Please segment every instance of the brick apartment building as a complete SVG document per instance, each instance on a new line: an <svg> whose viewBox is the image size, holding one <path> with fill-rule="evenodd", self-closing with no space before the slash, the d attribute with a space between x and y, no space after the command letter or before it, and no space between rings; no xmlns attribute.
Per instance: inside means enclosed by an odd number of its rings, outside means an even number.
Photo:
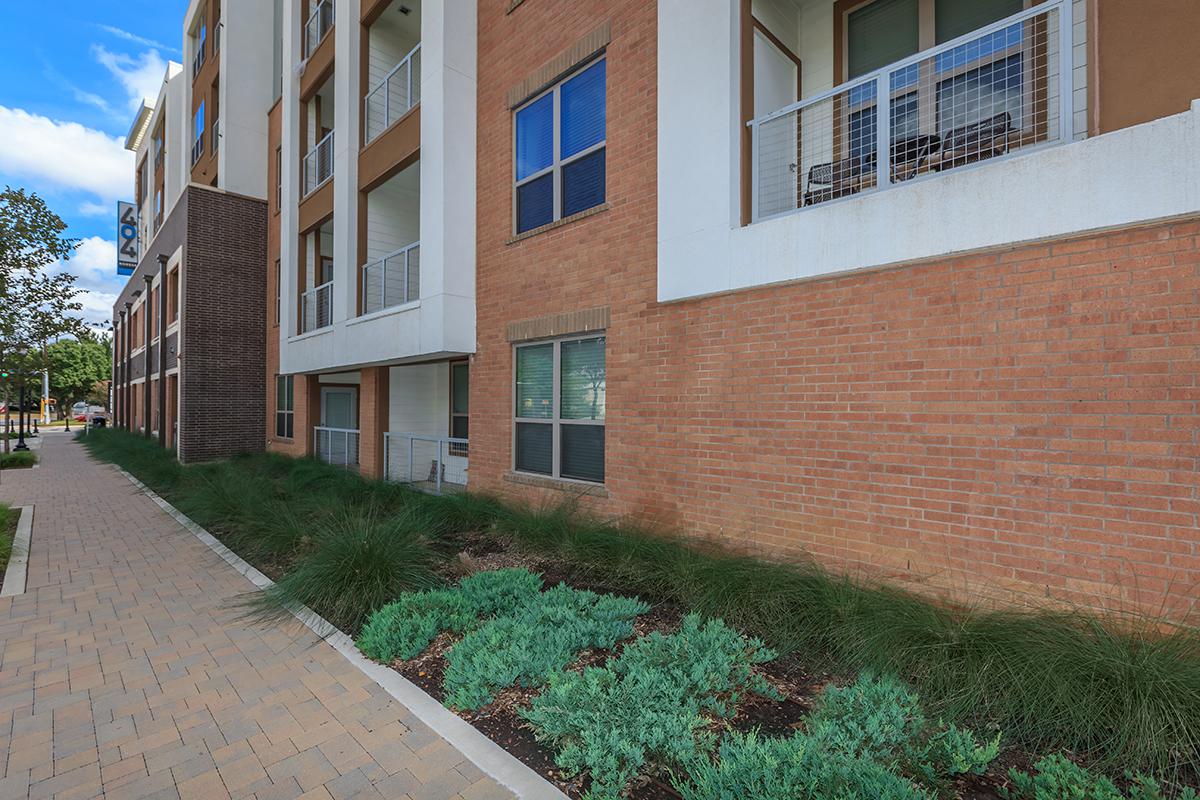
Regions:
<svg viewBox="0 0 1200 800"><path fill-rule="evenodd" d="M470 487L552 501L577 495L603 515L629 515L732 546L777 556L814 556L828 565L966 596L1011 590L1059 600L1187 611L1200 577L1200 302L1200 57L1185 32L1200 29L1200 6L1185 0L1056 2L919 0L612 0L590 3L481 0L478 10L477 347L471 363Z"/></svg>
<svg viewBox="0 0 1200 800"><path fill-rule="evenodd" d="M466 483L469 384L466 359L474 349L475 2L467 0L426 3L419 0L304 0L282 4L281 37L284 68L281 100L271 111L269 156L273 194L269 216L267 293L272 307L267 318L267 448L278 452L313 455L375 477L459 485Z"/></svg>
<svg viewBox="0 0 1200 800"><path fill-rule="evenodd" d="M193 0L185 15L183 38L186 67L170 63L155 103L141 107L124 145L136 154L135 195L138 212L139 263L114 306L114 406L116 425L145 433L174 448L183 462L210 460L262 447L261 420L265 346L262 325L266 303L261 275L266 258L266 110L273 86L271 51L262 44L272 27L271 7L234 2L223 14L219 0Z"/></svg>
<svg viewBox="0 0 1200 800"><path fill-rule="evenodd" d="M249 188L225 184L229 163L166 168L165 184L194 208L209 198L256 197L263 227L243 321L265 340L263 373L237 380L257 397L237 402L238 441L444 492L464 487L552 502L577 499L604 516L630 516L769 557L814 557L836 569L887 578L959 597L1030 595L1053 600L1188 612L1200 574L1200 385L1200 58L1187 33L1200 27L1200 5L1179 0L675 0L551 3L540 0L276 0L271 21L257 20L257 52L274 56L256 124L245 123ZM229 103L219 77L239 68L227 44L218 69L200 64L148 114L177 105L197 117L196 86L216 88L226 152ZM200 341L187 341L187 309L207 302L184 296L182 393ZM173 250L185 266L201 238L189 221ZM146 326L131 299L125 353ZM189 10L187 58L195 61L198 5ZM123 406L141 424L137 392ZM151 238L147 276L163 248ZM210 260L238 270L228 249Z"/></svg>

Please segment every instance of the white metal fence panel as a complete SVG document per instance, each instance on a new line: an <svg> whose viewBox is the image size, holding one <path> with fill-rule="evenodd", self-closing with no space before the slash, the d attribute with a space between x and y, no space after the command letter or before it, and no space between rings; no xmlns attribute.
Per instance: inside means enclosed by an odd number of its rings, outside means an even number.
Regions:
<svg viewBox="0 0 1200 800"><path fill-rule="evenodd" d="M420 242L415 242L363 266L363 313L370 313L416 300L419 296L420 256Z"/></svg>
<svg viewBox="0 0 1200 800"><path fill-rule="evenodd" d="M305 24L305 58L309 58L332 27L334 22L334 4L332 0L321 0L313 10Z"/></svg>
<svg viewBox="0 0 1200 800"><path fill-rule="evenodd" d="M302 309L301 332L304 333L326 327L331 324L332 294L333 282L331 281L306 291L302 296Z"/></svg>
<svg viewBox="0 0 1200 800"><path fill-rule="evenodd" d="M357 469L359 461L359 431L354 429L348 429L324 427L314 427L314 453L318 459L332 465L343 466Z"/></svg>
<svg viewBox="0 0 1200 800"><path fill-rule="evenodd" d="M305 195L309 194L331 177L333 173L333 157L334 131L330 131L309 151L304 160L304 177Z"/></svg>
<svg viewBox="0 0 1200 800"><path fill-rule="evenodd" d="M365 141L370 142L420 101L420 45L418 44L365 96Z"/></svg>
<svg viewBox="0 0 1200 800"><path fill-rule="evenodd" d="M384 437L384 471L386 479L409 484L428 491L440 492L465 489L467 483L469 462L467 452L468 440L454 437L436 437L407 433L385 432Z"/></svg>

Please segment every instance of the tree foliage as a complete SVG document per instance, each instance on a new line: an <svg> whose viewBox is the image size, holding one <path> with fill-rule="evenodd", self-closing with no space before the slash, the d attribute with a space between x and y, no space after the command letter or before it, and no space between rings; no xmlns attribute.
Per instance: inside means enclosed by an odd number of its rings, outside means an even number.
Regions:
<svg viewBox="0 0 1200 800"><path fill-rule="evenodd" d="M85 334L76 339L66 339L55 342L47 347L51 395L58 400L60 409L65 413L70 413L70 408L74 403L85 400L91 395L97 383L108 380L111 373L111 362L108 349L100 340Z"/></svg>
<svg viewBox="0 0 1200 800"><path fill-rule="evenodd" d="M79 241L65 236L66 224L37 194L7 187L0 194L0 362L18 378L47 367L42 348L46 342L64 335L77 334L83 330L83 324L76 314L83 308L76 298L80 290L75 287L75 275L50 270L56 262L69 260Z"/></svg>

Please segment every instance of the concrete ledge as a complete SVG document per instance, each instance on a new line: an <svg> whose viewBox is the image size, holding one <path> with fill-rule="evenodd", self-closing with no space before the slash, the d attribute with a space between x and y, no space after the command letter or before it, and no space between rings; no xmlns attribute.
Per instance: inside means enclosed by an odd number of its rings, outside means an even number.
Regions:
<svg viewBox="0 0 1200 800"><path fill-rule="evenodd" d="M26 591L28 561L30 549L34 506L19 506L14 508L19 514L18 523L13 542L11 553L0 589L0 597L7 597L22 594Z"/></svg>
<svg viewBox="0 0 1200 800"><path fill-rule="evenodd" d="M306 606L291 608L291 613L304 625L333 647L345 658L489 776L521 798L532 800L566 800L566 796L533 770L397 672L367 659L358 651L352 639ZM273 585L271 580L125 470L115 468L183 527L206 545L260 590Z"/></svg>

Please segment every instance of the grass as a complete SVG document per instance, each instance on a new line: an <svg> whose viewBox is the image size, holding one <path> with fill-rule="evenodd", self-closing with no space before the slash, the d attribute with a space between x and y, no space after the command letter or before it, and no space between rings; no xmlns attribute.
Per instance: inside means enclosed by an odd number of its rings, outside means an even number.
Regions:
<svg viewBox="0 0 1200 800"><path fill-rule="evenodd" d="M2 577L12 553L12 546L18 520L18 512L7 505L0 503L0 577Z"/></svg>
<svg viewBox="0 0 1200 800"><path fill-rule="evenodd" d="M415 590L425 585L422 570L455 550L463 531L481 531L522 549L551 556L569 566L579 579L723 620L783 653L795 653L813 666L845 673L897 674L912 684L934 716L986 731L996 729L1034 754L1064 749L1085 755L1103 769L1151 769L1168 780L1193 780L1200 765L1200 634L1181 627L1165 634L1159 621L1055 611L982 610L945 607L903 590L841 578L811 563L776 564L700 546L635 524L597 521L569 505L538 509L471 493L436 497L360 477L316 462L269 455L244 456L222 464L184 468L152 442L122 431L97 430L83 441L97 456L120 464L251 560L263 559L282 575L274 602L304 601L351 632L403 582ZM387 529L402 542L393 552L380 540ZM386 576L365 567L374 558L384 559ZM361 602L345 602L330 596L361 593Z"/></svg>
<svg viewBox="0 0 1200 800"><path fill-rule="evenodd" d="M33 466L37 460L36 454L32 451L15 451L7 453L0 454L0 469L29 468Z"/></svg>

